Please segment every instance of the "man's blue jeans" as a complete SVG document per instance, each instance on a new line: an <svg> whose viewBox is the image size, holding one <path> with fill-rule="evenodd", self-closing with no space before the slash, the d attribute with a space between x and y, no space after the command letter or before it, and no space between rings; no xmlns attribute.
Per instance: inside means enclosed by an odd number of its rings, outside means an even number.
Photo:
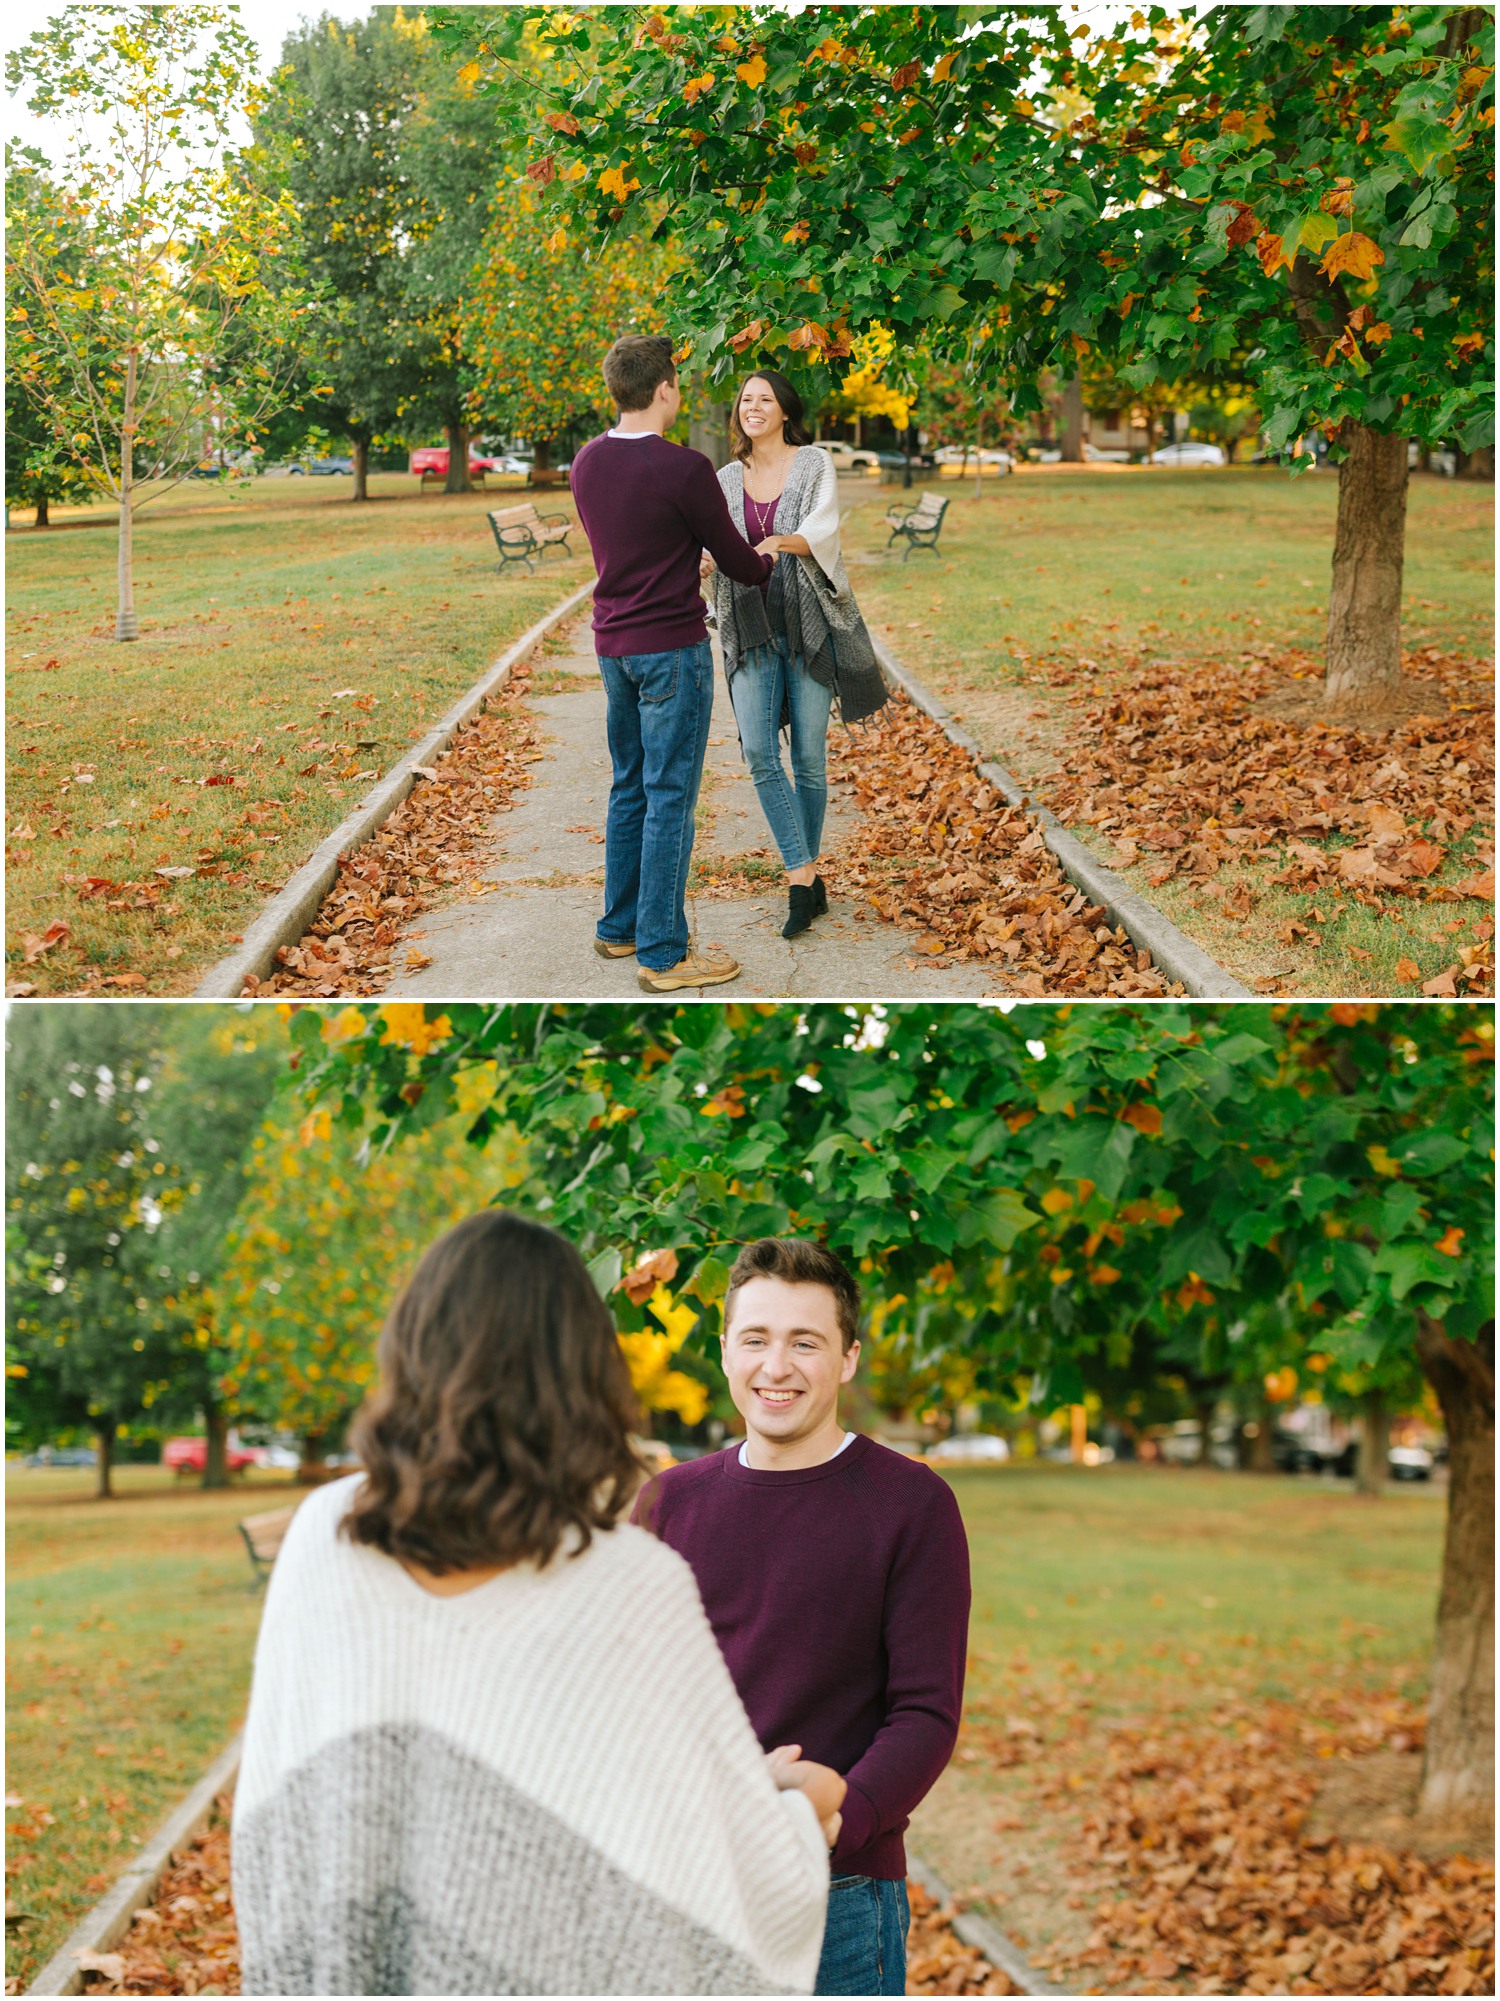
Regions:
<svg viewBox="0 0 1500 2001"><path fill-rule="evenodd" d="M876 1879L865 1876L844 1876L832 1878L822 1952L814 1991L816 1995L886 1996L906 1993L906 1939L911 1919L905 1881Z"/></svg>
<svg viewBox="0 0 1500 2001"><path fill-rule="evenodd" d="M740 737L761 808L788 871L817 862L827 804L826 745L833 694L790 658L780 639L774 648L762 648L758 664L741 663L729 684ZM784 704L789 714L792 781L789 785L780 754L779 731Z"/></svg>
<svg viewBox="0 0 1500 2001"><path fill-rule="evenodd" d="M695 645L655 654L598 658L607 697L607 736L614 770L606 826L605 909L596 934L611 943L635 943L637 964L656 971L674 966L687 954L689 940L684 898L695 829L694 818L713 703L713 664L707 639Z"/></svg>

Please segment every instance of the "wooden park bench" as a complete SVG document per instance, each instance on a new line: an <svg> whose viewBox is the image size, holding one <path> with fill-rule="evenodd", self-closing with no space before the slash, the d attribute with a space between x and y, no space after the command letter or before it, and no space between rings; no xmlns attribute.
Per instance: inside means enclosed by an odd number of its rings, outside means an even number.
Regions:
<svg viewBox="0 0 1500 2001"><path fill-rule="evenodd" d="M257 1589L267 1578L296 1511L295 1505L245 1518L236 1525L245 1543L254 1575L251 1589Z"/></svg>
<svg viewBox="0 0 1500 2001"><path fill-rule="evenodd" d="M949 502L947 497L929 491L924 493L915 505L899 512L894 506L885 516L885 521L891 531L887 546L891 547L898 538L905 537L907 544L903 561L917 548L936 549Z"/></svg>
<svg viewBox="0 0 1500 2001"><path fill-rule="evenodd" d="M446 490L447 470L428 466L420 473L420 488L424 493L430 485ZM486 468L471 465L469 471L470 485L472 489L484 489L486 482Z"/></svg>
<svg viewBox="0 0 1500 2001"><path fill-rule="evenodd" d="M533 502L524 505L489 511L488 518L500 553L499 572L514 563L524 562L530 572L533 556L540 560L550 549L556 549L566 558L570 553L566 542L573 525L567 513L541 514Z"/></svg>

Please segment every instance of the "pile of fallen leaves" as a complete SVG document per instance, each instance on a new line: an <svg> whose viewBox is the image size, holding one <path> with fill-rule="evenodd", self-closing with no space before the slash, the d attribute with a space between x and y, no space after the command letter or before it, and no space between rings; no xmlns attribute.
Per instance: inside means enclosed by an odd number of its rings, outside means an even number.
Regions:
<svg viewBox="0 0 1500 2001"><path fill-rule="evenodd" d="M1233 1702L1195 1729L1160 1717L1147 1726L1116 1729L1088 1785L1092 1808L1083 1824L1082 1848L1090 1863L1114 1871L1118 1894L1095 1907L1093 1932L1082 1950L1052 1955L1048 1969L1080 1980L1091 1973L1103 1991L1169 1992L1173 1981L1197 1993L1494 1994L1494 1863L1462 1855L1431 1861L1374 1841L1346 1841L1308 1831L1309 1811L1334 1760L1364 1756L1382 1746L1415 1756L1423 1732L1420 1712L1391 1701L1375 1712L1337 1703L1330 1721L1316 1722L1295 1706Z"/></svg>
<svg viewBox="0 0 1500 2001"><path fill-rule="evenodd" d="M230 1897L230 1796L220 1796L212 1824L167 1868L152 1902L136 1914L129 1932L113 1952L86 1955L80 1962L86 1992L161 1995L222 1995L240 1992L239 1939Z"/></svg>
<svg viewBox="0 0 1500 2001"><path fill-rule="evenodd" d="M1004 1972L990 1965L978 1948L960 1943L951 1926L957 1910L952 1902L941 1904L917 1882L908 1880L911 1921L907 1942L907 1994L912 1995L1013 1995L1019 1991Z"/></svg>
<svg viewBox="0 0 1500 2001"><path fill-rule="evenodd" d="M1431 706L1384 729L1277 713L1278 701L1315 671L1307 656L1254 657L1216 676L1160 662L1137 671L1103 698L1079 694L1060 769L1048 779L1047 800L1066 822L1091 824L1107 834L1124 862L1150 857L1149 880L1156 887L1178 874L1208 883L1226 864L1254 859L1282 864L1269 881L1299 890L1337 890L1380 914L1396 899L1448 902L1494 897L1493 846L1480 845L1476 872L1455 884L1433 882L1454 843L1477 828L1492 830L1494 801L1493 684L1469 664L1428 649L1405 659L1406 690ZM1493 944L1484 937L1460 946L1461 960L1423 988L1438 995L1493 984ZM1325 845L1338 835L1354 845Z"/></svg>
<svg viewBox="0 0 1500 2001"><path fill-rule="evenodd" d="M113 1952L86 1955L81 1965L88 1994L219 1995L239 1992L239 1947L230 1894L229 1796L222 1796L211 1826L168 1868L152 1903L138 1912L125 1939ZM939 1904L919 1884L908 1883L913 1923L908 1938L908 1994L1009 1996L1018 1990L975 1949L961 1944L952 1931L953 1906Z"/></svg>
<svg viewBox="0 0 1500 2001"><path fill-rule="evenodd" d="M463 868L464 859L486 845L494 815L508 806L515 792L530 783L530 767L542 757L537 722L525 706L530 674L519 668L482 713L460 729L449 749L430 766L419 767L415 788L367 842L340 858L338 875L307 932L297 943L279 948L277 970L263 981L247 980L244 993L322 998L378 993L388 983L402 930L445 889L465 885L482 889ZM414 969L428 962L415 945L407 948L396 971Z"/></svg>
<svg viewBox="0 0 1500 2001"><path fill-rule="evenodd" d="M1065 877L1032 815L1009 806L979 770L972 754L950 740L938 724L899 693L867 731L830 738L830 772L848 783L867 820L859 854L841 853L826 866L830 883L845 894L864 896L887 920L918 931L913 949L936 963L975 961L994 967L1009 990L1023 994L1149 996L1180 993L1105 913Z"/></svg>

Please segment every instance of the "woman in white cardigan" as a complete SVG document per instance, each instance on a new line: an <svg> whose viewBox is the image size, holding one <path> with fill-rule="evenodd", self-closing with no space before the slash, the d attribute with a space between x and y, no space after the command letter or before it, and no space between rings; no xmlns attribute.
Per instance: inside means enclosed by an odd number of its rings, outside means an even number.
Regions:
<svg viewBox="0 0 1500 2001"><path fill-rule="evenodd" d="M273 1571L260 1635L233 1821L233 1888L247 1995L812 1993L844 1781L789 1747L764 1757L720 1655L687 1564L649 1533L623 1520L642 1473L629 1442L635 1407L614 1326L577 1252L555 1232L498 1210L464 1221L428 1250L380 1337L381 1382L353 1427L364 1471L314 1492L300 1507Z"/></svg>
<svg viewBox="0 0 1500 2001"><path fill-rule="evenodd" d="M837 698L844 723L858 721L880 709L888 695L840 556L837 474L830 457L808 439L800 396L776 370L758 370L743 382L730 415L731 461L718 473L733 519L754 546L778 559L771 579L760 587L738 587L719 575L714 584L715 617L742 746L762 809L787 870L789 909L782 936L796 937L827 909L827 892L817 867L827 803L826 742L832 703ZM790 779L782 763L778 736L789 732ZM706 579L716 568L706 554L700 567Z"/></svg>

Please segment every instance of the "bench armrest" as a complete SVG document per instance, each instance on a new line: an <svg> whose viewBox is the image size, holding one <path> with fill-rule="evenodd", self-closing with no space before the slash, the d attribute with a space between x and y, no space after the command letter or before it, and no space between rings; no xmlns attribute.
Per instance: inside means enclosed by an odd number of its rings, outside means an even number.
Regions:
<svg viewBox="0 0 1500 2001"><path fill-rule="evenodd" d="M495 530L497 539L503 546L534 547L535 538L530 528L522 526L511 526Z"/></svg>
<svg viewBox="0 0 1500 2001"><path fill-rule="evenodd" d="M538 518L541 522L548 525L565 524L569 527L573 526L572 517L565 512L559 511L544 513L539 513Z"/></svg>

